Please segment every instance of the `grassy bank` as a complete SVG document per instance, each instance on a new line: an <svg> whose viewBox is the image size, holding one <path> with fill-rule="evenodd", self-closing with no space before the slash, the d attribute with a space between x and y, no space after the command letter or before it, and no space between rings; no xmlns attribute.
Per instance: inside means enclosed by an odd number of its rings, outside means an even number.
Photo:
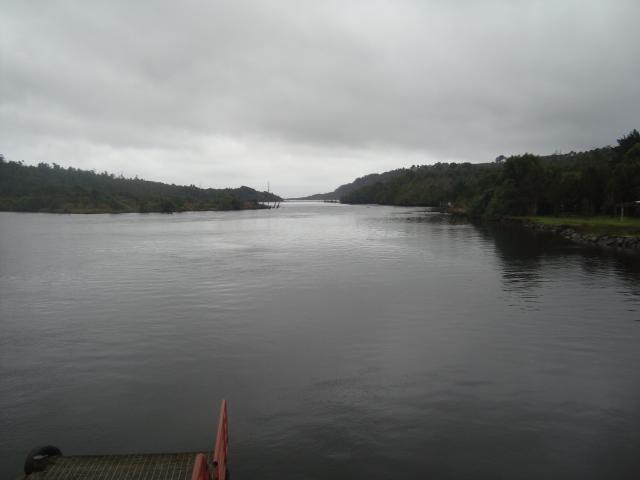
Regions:
<svg viewBox="0 0 640 480"><path fill-rule="evenodd" d="M622 236L640 236L640 218L632 217L628 217L622 220L618 217L599 216L595 217L572 217L531 216L529 217L511 217L517 219L528 220L538 223L551 226L558 226L563 225L568 226L580 233L599 235Z"/></svg>

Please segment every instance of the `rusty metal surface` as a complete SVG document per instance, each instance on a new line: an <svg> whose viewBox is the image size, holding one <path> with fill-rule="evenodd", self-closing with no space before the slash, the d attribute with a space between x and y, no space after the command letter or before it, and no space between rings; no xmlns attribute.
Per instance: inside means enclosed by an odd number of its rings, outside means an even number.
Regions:
<svg viewBox="0 0 640 480"><path fill-rule="evenodd" d="M197 452L192 453L131 455L65 456L52 458L45 470L41 472L35 472L23 478L27 480L190 480Z"/></svg>

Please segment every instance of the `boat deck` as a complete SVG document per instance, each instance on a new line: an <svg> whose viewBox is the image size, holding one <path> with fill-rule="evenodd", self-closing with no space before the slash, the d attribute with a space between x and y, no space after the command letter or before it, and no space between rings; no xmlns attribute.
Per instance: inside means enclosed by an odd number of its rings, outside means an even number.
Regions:
<svg viewBox="0 0 640 480"><path fill-rule="evenodd" d="M221 404L215 446L213 452L168 453L164 454L93 455L64 456L59 448L51 445L34 448L26 457L23 480L212 480L228 480L229 476L228 464L229 438L227 411L227 403L224 399Z"/></svg>
<svg viewBox="0 0 640 480"><path fill-rule="evenodd" d="M195 460L198 452L191 453L116 455L92 455L51 457L44 471L34 472L23 478L30 480L168 480L191 480Z"/></svg>

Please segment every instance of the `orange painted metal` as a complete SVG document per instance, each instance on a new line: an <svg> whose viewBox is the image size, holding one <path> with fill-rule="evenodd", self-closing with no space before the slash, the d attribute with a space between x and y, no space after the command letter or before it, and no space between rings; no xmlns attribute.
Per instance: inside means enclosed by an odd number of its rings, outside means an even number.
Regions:
<svg viewBox="0 0 640 480"><path fill-rule="evenodd" d="M226 480L227 472L227 461L229 446L228 424L227 417L227 404L226 400L223 400L221 405L218 429L215 447L214 450L214 467L216 470L216 480Z"/></svg>
<svg viewBox="0 0 640 480"><path fill-rule="evenodd" d="M224 399L221 405L218 428L215 445L213 452L212 464L207 463L207 457L203 454L198 454L195 460L191 480L226 480L228 471L227 466L227 461L229 449L228 421L227 416L227 403Z"/></svg>
<svg viewBox="0 0 640 480"><path fill-rule="evenodd" d="M210 480L210 476L208 466L207 468L206 458L204 454L198 454L195 459L194 466L192 473L191 480Z"/></svg>

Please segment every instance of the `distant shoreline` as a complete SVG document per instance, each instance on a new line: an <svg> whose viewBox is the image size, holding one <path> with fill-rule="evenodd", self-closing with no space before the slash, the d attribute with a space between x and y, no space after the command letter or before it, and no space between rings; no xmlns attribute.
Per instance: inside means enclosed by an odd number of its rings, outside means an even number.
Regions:
<svg viewBox="0 0 640 480"><path fill-rule="evenodd" d="M57 215L63 215L67 214L78 215L90 215L113 214L130 214L134 213L138 214L157 213L167 214L176 213L199 212L226 212L252 210L261 210L270 209L270 207L258 203L258 204L250 206L244 206L240 208L201 208L177 209L172 211L152 210L141 211L139 210L120 210L98 209L67 209L45 210L16 210L0 209L0 212L15 213L37 213Z"/></svg>
<svg viewBox="0 0 640 480"><path fill-rule="evenodd" d="M278 203L282 198L269 192L261 192L246 186L235 188L214 189L210 188L204 189L191 185L179 185L148 181L137 178L126 178L105 172L99 173L41 163L37 166L29 166L19 162L7 161L0 155L0 211L67 214L168 213L188 211L227 211L269 209L268 203Z"/></svg>

